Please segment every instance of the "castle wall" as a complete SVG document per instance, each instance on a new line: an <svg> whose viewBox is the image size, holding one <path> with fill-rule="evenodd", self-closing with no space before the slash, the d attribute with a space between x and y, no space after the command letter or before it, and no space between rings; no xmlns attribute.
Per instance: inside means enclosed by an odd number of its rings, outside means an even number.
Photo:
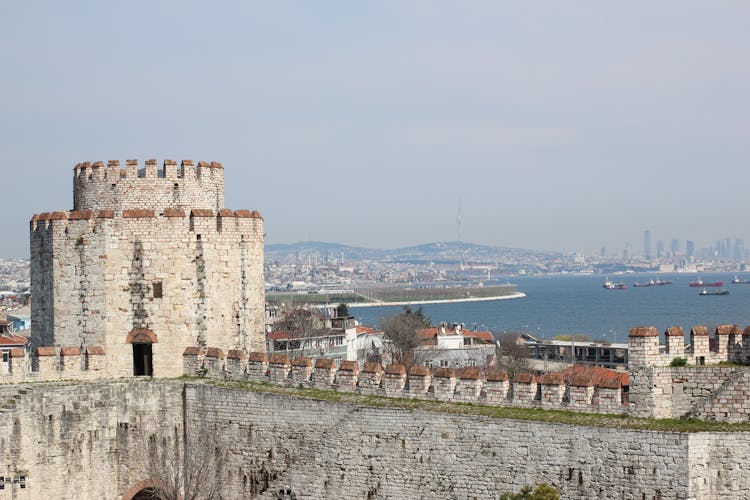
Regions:
<svg viewBox="0 0 750 500"><path fill-rule="evenodd" d="M663 498L726 499L744 497L750 492L750 433L679 433L579 426L391 408L373 408L358 405L166 380L146 381L134 380L57 384L8 385L0 387L0 485L0 499L117 499L164 475L157 459L173 455L187 433L190 450L215 449L224 458L219 470L210 470L211 476L218 476L223 498L274 498L281 489L290 489L300 498L496 498L502 493L545 481L560 489L563 498Z"/></svg>
<svg viewBox="0 0 750 500"><path fill-rule="evenodd" d="M549 483L560 489L563 498L696 498L736 498L750 492L750 438L747 433L722 433L691 434L599 428L530 422L395 409L384 409L206 386L188 385L186 392L188 426L209 425L223 428L223 443L228 447L227 468L233 472L222 476L225 492L230 498L246 498L254 494L271 499L280 490L290 488L299 498L495 498L506 491L517 491L525 484Z"/></svg>
<svg viewBox="0 0 750 500"><path fill-rule="evenodd" d="M667 352L661 353L658 331L653 327L639 327L631 329L629 334L630 414L635 416L657 418L681 418L690 417L716 421L737 422L747 421L750 416L750 370L744 367L730 366L716 366L722 362L746 362L750 343L750 327L742 331L737 325L720 325L715 328L713 343L709 341L710 335L707 326L695 325L690 332L690 348L686 350L682 328L672 326L665 331ZM674 358L686 358L690 365L685 367L669 366Z"/></svg>
<svg viewBox="0 0 750 500"><path fill-rule="evenodd" d="M237 361L231 371L219 368L222 364L213 360L209 361L199 350L188 348L183 352L183 364L184 374L190 376L199 375L215 379L249 380L274 384L310 387L325 387L333 390L388 397L412 398L453 402L476 403L498 406L571 410L593 413L624 414L629 413L629 406L622 396L623 386L613 382L604 387L597 387L593 384L584 388L573 387L566 384L560 384L558 399L545 397L545 391L538 390L538 384L531 374L519 374L511 383L492 380L493 376L502 375L507 381L507 374L490 372L486 373L477 368L471 374L464 371L459 378L453 369L439 368L433 370L420 366L415 366L407 373L402 365L390 365L386 368L384 377L375 383L371 383L372 365L361 371L352 369L348 364L354 362L343 362L338 368L331 366L332 371L313 369L323 358L314 359L298 357L291 361L287 355L276 353L268 361L258 361L265 358L264 353L254 351L247 360ZM504 391L498 390L498 384L507 384ZM300 366L308 367L306 371L299 370ZM600 397L593 398L595 390ZM563 400L565 393L571 396Z"/></svg>
<svg viewBox="0 0 750 500"><path fill-rule="evenodd" d="M630 400L631 404L631 415L660 418L679 418L690 417L716 421L743 422L750 418L750 369L742 367L701 366L697 367L641 367L631 372Z"/></svg>
<svg viewBox="0 0 750 500"><path fill-rule="evenodd" d="M0 387L0 461L0 478L3 478L0 499L119 499L129 487L152 476L148 466L150 459L146 450L149 436L159 436L153 442L160 451L169 453L182 441L182 384L169 381L154 383L132 380L127 382L102 382L70 385L13 385Z"/></svg>

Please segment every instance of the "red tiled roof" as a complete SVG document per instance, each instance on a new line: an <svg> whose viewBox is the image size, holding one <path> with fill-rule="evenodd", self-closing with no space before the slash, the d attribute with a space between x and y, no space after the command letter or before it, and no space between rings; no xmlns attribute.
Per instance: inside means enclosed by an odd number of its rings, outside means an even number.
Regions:
<svg viewBox="0 0 750 500"><path fill-rule="evenodd" d="M369 361L371 362L366 362L362 370L363 372L370 373L381 373L383 370L381 364L377 362L375 362Z"/></svg>
<svg viewBox="0 0 750 500"><path fill-rule="evenodd" d="M22 336L10 333L0 335L0 345L5 346L11 346L24 345L29 342L27 338Z"/></svg>
<svg viewBox="0 0 750 500"><path fill-rule="evenodd" d="M312 359L308 357L300 356L296 356L292 362L292 366L301 367L307 367L311 368L313 365Z"/></svg>
<svg viewBox="0 0 750 500"><path fill-rule="evenodd" d="M409 376L426 376L430 375L430 371L427 367L419 365L413 365L409 370L408 372Z"/></svg>
<svg viewBox="0 0 750 500"><path fill-rule="evenodd" d="M266 353L262 352L254 351L249 354L248 359L249 362L262 363L267 363L268 361L268 357Z"/></svg>
<svg viewBox="0 0 750 500"><path fill-rule="evenodd" d="M390 364L386 366L385 373L388 374L400 375L404 375L406 374L406 370L404 366L404 365L396 363L392 364Z"/></svg>
<svg viewBox="0 0 750 500"><path fill-rule="evenodd" d="M481 380L483 377L483 373L481 368L477 367L466 367L461 370L459 375L462 380Z"/></svg>
<svg viewBox="0 0 750 500"><path fill-rule="evenodd" d="M372 334L381 333L381 331L369 326L361 325L357 325L356 328L356 333L357 335L362 334Z"/></svg>
<svg viewBox="0 0 750 500"><path fill-rule="evenodd" d="M270 356L269 363L272 364L290 365L291 361L288 355L279 353L274 353Z"/></svg>
<svg viewBox="0 0 750 500"><path fill-rule="evenodd" d="M566 381L570 382L574 381L576 385L581 385L584 381L588 381L593 385L609 388L629 385L629 376L628 372L623 372L601 367L582 365L574 365L565 369L555 373L563 376Z"/></svg>
<svg viewBox="0 0 750 500"><path fill-rule="evenodd" d="M495 370L488 370L486 374L486 378L488 382L499 382L508 381L509 377L507 373L501 371Z"/></svg>
<svg viewBox="0 0 750 500"><path fill-rule="evenodd" d="M517 383L528 384L537 383L536 377L532 373L520 372L521 373L516 373L514 377L513 376L513 381Z"/></svg>
<svg viewBox="0 0 750 500"><path fill-rule="evenodd" d="M358 373L359 371L359 367L357 362L355 361L342 361L339 367L339 371L344 371Z"/></svg>
<svg viewBox="0 0 750 500"><path fill-rule="evenodd" d="M315 368L318 369L324 369L322 370L328 369L335 368L335 362L333 359L329 358L317 358L315 362Z"/></svg>
<svg viewBox="0 0 750 500"><path fill-rule="evenodd" d="M417 333L419 337L423 340L429 340L435 337L439 331L439 328L427 328L429 329L418 330Z"/></svg>

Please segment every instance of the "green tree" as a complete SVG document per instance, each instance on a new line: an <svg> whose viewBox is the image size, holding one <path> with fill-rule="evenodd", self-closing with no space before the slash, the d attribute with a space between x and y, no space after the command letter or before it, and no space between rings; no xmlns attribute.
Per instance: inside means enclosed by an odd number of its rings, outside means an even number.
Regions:
<svg viewBox="0 0 750 500"><path fill-rule="evenodd" d="M524 486L518 494L511 493L505 493L500 496L501 500L560 500L561 496L558 490L546 483L540 483L537 487L532 489L532 486Z"/></svg>
<svg viewBox="0 0 750 500"><path fill-rule="evenodd" d="M348 304L344 303L341 303L337 306L336 311L336 316L340 318L349 316L349 311Z"/></svg>
<svg viewBox="0 0 750 500"><path fill-rule="evenodd" d="M424 328L428 328L432 327L431 320L430 316L426 316L421 305L417 309L413 311L410 306L404 306L404 310L403 314L408 316L412 316L421 322Z"/></svg>

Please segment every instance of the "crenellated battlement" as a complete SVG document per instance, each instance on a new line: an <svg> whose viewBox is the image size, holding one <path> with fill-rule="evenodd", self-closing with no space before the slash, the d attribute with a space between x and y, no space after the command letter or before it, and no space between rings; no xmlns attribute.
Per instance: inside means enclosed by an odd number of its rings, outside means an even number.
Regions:
<svg viewBox="0 0 750 500"><path fill-rule="evenodd" d="M750 368L730 365L750 365L750 327L742 328L737 325L723 324L714 328L713 332L705 325L696 325L691 328L686 342L684 329L675 325L664 330L664 344L660 343L659 330L655 327L641 327L631 328L629 334L629 358L631 415L660 418L696 418L732 422L747 421L750 416L750 405L747 401L747 396L750 392Z"/></svg>
<svg viewBox="0 0 750 500"><path fill-rule="evenodd" d="M277 352L269 356L263 352L252 352L248 355L241 351L231 350L226 356L220 348L187 347L183 354L183 368L186 375L200 375L210 378L264 382L282 385L310 387L390 397L411 398L515 407L572 410L584 412L622 414L628 413L626 375L612 377L551 374L537 377L530 373L520 373L511 378L507 373L474 367L465 369L441 368L432 369L422 366L413 366L408 370L401 364L391 364L384 367L378 363L366 362L361 369L355 361L336 361L325 358L291 357Z"/></svg>
<svg viewBox="0 0 750 500"><path fill-rule="evenodd" d="M101 346L90 346L83 348L76 346L64 346L60 347L48 346L42 346L32 350L21 348L10 349L7 369L0 373L0 384L7 383L20 383L67 380L94 380L104 378L104 372L106 364L105 348Z"/></svg>
<svg viewBox="0 0 750 500"><path fill-rule="evenodd" d="M84 181L104 180L117 181L128 178L155 179L215 178L223 168L221 162L214 162L200 161L196 163L192 160L182 160L178 165L177 161L168 159L163 161L160 167L156 159L148 159L141 168L137 159L129 159L124 162L123 168L119 160L109 160L105 165L103 161L77 163L73 169L75 178Z"/></svg>
<svg viewBox="0 0 750 500"><path fill-rule="evenodd" d="M78 210L36 214L29 220L32 239L36 233L43 232L64 234L71 229L75 229L77 237L87 232L96 232L104 228L140 223L146 220L156 228L167 230L183 228L191 232L198 230L208 233L237 232L252 235L263 231L263 217L258 210L232 210L224 208L216 212L210 209L198 209L186 210L179 208L166 208L160 212L150 209L98 210Z"/></svg>
<svg viewBox="0 0 750 500"><path fill-rule="evenodd" d="M682 328L678 326L671 326L664 331L665 342L661 344L659 330L652 326L631 328L628 336L629 352L629 369L654 366L667 366L676 358L686 358L688 364L698 366L709 365L725 362L744 364L750 364L750 326L744 328L731 324L717 325L712 333L705 325L696 325L691 328L687 342Z"/></svg>
<svg viewBox="0 0 750 500"><path fill-rule="evenodd" d="M183 160L179 163L174 160L164 160L160 166L156 159L148 159L141 167L137 159L125 160L123 168L119 160L109 160L106 164L102 161L78 163L74 168L74 210L104 209L117 210L146 208L161 211L165 208L202 209L218 210L223 207L224 189L224 170L222 164L218 162Z"/></svg>

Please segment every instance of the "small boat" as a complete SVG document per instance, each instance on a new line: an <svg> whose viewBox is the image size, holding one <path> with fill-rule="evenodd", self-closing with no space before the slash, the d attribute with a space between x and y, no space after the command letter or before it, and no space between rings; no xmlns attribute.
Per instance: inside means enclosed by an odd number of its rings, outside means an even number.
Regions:
<svg viewBox="0 0 750 500"><path fill-rule="evenodd" d="M671 285L673 281L665 280L661 280L657 279L657 280L652 279L648 281L650 282L642 282L634 283L633 286L636 287L645 287L656 286Z"/></svg>
<svg viewBox="0 0 750 500"><path fill-rule="evenodd" d="M694 282L690 282L689 285L691 287L721 287L725 284L724 283L723 281L718 281L710 283L704 283L701 278L698 278L698 280Z"/></svg>
<svg viewBox="0 0 750 500"><path fill-rule="evenodd" d="M731 281L732 284L750 284L750 280L740 280L736 274L733 279Z"/></svg>
<svg viewBox="0 0 750 500"><path fill-rule="evenodd" d="M606 279L603 285L602 286L603 288L612 290L613 289L617 289L621 290L623 289L627 289L626 285L622 283L615 283Z"/></svg>
<svg viewBox="0 0 750 500"><path fill-rule="evenodd" d="M715 291L708 291L708 290L704 288L699 293L700 296L717 295L729 295L729 291L724 289Z"/></svg>

